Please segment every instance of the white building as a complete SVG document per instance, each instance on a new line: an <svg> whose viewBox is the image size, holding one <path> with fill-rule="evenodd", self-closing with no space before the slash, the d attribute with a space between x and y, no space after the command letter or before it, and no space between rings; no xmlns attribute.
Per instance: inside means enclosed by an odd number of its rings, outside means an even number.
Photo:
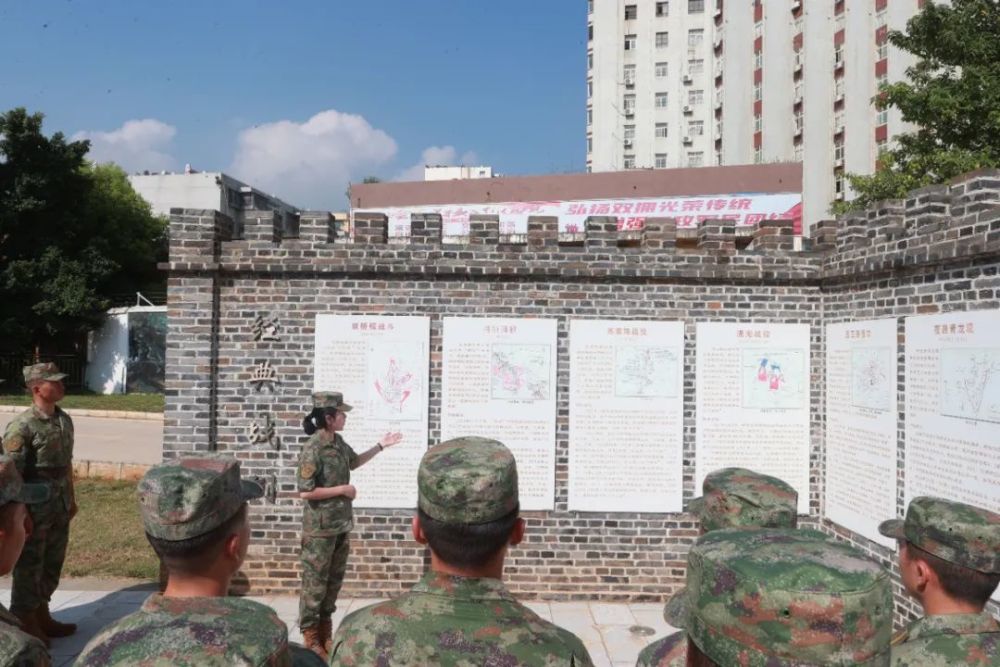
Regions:
<svg viewBox="0 0 1000 667"><path fill-rule="evenodd" d="M493 178L493 168L489 166L424 166L424 181L435 181L465 179L484 178Z"/></svg>
<svg viewBox="0 0 1000 667"><path fill-rule="evenodd" d="M887 30L904 29L907 20L917 12L921 0L592 0L588 3L587 106L587 167L593 171L795 161L804 162L803 211L806 226L826 217L834 198L850 197L844 173L872 173L879 148L895 135L908 129L896 109L880 113L872 102L881 83L901 80L912 57L887 44Z"/></svg>
<svg viewBox="0 0 1000 667"><path fill-rule="evenodd" d="M184 173L145 173L129 175L129 180L134 190L148 202L156 214L169 215L170 208L208 209L217 210L235 220L240 220L243 210L274 210L280 212L287 221L299 213L297 208L221 172L196 172L186 169Z"/></svg>

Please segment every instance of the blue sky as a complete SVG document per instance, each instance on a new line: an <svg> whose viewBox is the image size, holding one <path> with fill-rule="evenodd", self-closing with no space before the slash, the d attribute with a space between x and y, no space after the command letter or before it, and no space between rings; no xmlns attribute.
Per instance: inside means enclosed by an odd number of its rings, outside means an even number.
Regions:
<svg viewBox="0 0 1000 667"><path fill-rule="evenodd" d="M372 174L389 179L402 177L429 158L434 162L479 161L510 175L584 170L586 7L584 0L314 0L301 2L94 0L0 0L0 35L4 64L0 80L0 110L20 106L46 113L46 129L92 139L96 159L117 161L127 169L182 169L186 162L201 170L226 170L303 207L342 207L346 181Z"/></svg>

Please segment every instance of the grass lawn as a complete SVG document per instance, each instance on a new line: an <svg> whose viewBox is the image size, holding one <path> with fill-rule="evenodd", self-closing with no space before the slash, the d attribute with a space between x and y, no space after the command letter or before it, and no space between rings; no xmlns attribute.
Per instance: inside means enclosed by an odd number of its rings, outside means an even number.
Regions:
<svg viewBox="0 0 1000 667"><path fill-rule="evenodd" d="M76 481L76 490L79 512L71 524L68 552L63 571L63 576L81 576L141 578L156 581L159 573L158 560L147 541L141 523L134 482L125 482L85 479Z"/></svg>
<svg viewBox="0 0 1000 667"><path fill-rule="evenodd" d="M164 396L160 394L123 394L105 395L89 393L69 394L60 402L60 406L67 410L82 409L162 413L164 409ZM28 407L31 403L31 397L26 393L0 394L0 405L14 405Z"/></svg>

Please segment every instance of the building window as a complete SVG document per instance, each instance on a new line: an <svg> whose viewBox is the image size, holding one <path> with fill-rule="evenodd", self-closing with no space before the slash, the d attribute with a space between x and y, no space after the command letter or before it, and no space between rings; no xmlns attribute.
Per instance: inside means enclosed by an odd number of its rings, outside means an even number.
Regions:
<svg viewBox="0 0 1000 667"><path fill-rule="evenodd" d="M761 21L755 23L754 28L754 35L755 39L762 37L763 33L763 22Z"/></svg>
<svg viewBox="0 0 1000 667"><path fill-rule="evenodd" d="M762 115L754 115L754 132L762 132Z"/></svg>
<svg viewBox="0 0 1000 667"><path fill-rule="evenodd" d="M753 89L754 101L760 101L762 98L762 87L760 83L755 83Z"/></svg>
<svg viewBox="0 0 1000 667"><path fill-rule="evenodd" d="M655 108L666 108L668 100L668 94L665 92L659 92L655 94Z"/></svg>
<svg viewBox="0 0 1000 667"><path fill-rule="evenodd" d="M658 169L663 169L667 167L667 155L664 153L655 154L654 161L654 167Z"/></svg>
<svg viewBox="0 0 1000 667"><path fill-rule="evenodd" d="M625 95L623 102L623 107L626 115L630 115L634 114L636 100L635 95Z"/></svg>
<svg viewBox="0 0 1000 667"><path fill-rule="evenodd" d="M699 74L704 72L704 59L692 59L688 61L688 70L689 74Z"/></svg>
<svg viewBox="0 0 1000 667"><path fill-rule="evenodd" d="M762 147L756 147L754 153L754 163L759 164L763 162L763 152Z"/></svg>
<svg viewBox="0 0 1000 667"><path fill-rule="evenodd" d="M704 91L700 89L696 89L688 91L688 104L692 106L702 104L704 99Z"/></svg>
<svg viewBox="0 0 1000 667"><path fill-rule="evenodd" d="M657 32L655 36L655 46L658 48L664 48L668 46L668 32Z"/></svg>
<svg viewBox="0 0 1000 667"><path fill-rule="evenodd" d="M801 15L800 15L794 19L793 26L793 34L801 34L803 30L803 19Z"/></svg>
<svg viewBox="0 0 1000 667"><path fill-rule="evenodd" d="M662 1L656 2L655 9L655 15L658 17L664 17L668 16L669 12L669 2Z"/></svg>
<svg viewBox="0 0 1000 667"><path fill-rule="evenodd" d="M587 79L587 96L588 100L592 98L593 94L593 83L591 79Z"/></svg>
<svg viewBox="0 0 1000 667"><path fill-rule="evenodd" d="M887 125L888 119L889 114L888 109L880 109L877 114L876 125L880 126L883 125Z"/></svg>
<svg viewBox="0 0 1000 667"><path fill-rule="evenodd" d="M587 67L590 71L593 67L593 53L592 51L588 51L587 58Z"/></svg>
<svg viewBox="0 0 1000 667"><path fill-rule="evenodd" d="M715 156L716 164L720 166L722 166L723 162L723 159L721 149L720 151L716 151Z"/></svg>
<svg viewBox="0 0 1000 667"><path fill-rule="evenodd" d="M844 124L845 116L843 111L838 111L835 115L834 120L835 132L838 133L844 130Z"/></svg>
<svg viewBox="0 0 1000 667"><path fill-rule="evenodd" d="M835 20L835 33L845 29L846 25L846 13L842 12L836 15Z"/></svg>
<svg viewBox="0 0 1000 667"><path fill-rule="evenodd" d="M693 29L688 31L688 44L689 48L695 48L700 47L704 40L704 29Z"/></svg>
<svg viewBox="0 0 1000 667"><path fill-rule="evenodd" d="M593 41L593 36L594 32L592 23L588 26L588 41Z"/></svg>
<svg viewBox="0 0 1000 667"><path fill-rule="evenodd" d="M635 137L635 125L624 125L624 140L633 140Z"/></svg>
<svg viewBox="0 0 1000 667"><path fill-rule="evenodd" d="M624 155L623 165L624 169L635 169L635 159L634 155Z"/></svg>
<svg viewBox="0 0 1000 667"><path fill-rule="evenodd" d="M655 138L668 138L668 123L655 123Z"/></svg>
<svg viewBox="0 0 1000 667"><path fill-rule="evenodd" d="M630 5L625 5L625 20L635 20L637 17L637 5L634 4Z"/></svg>
<svg viewBox="0 0 1000 667"><path fill-rule="evenodd" d="M593 149L592 137L588 135L586 139L587 153L591 153Z"/></svg>
<svg viewBox="0 0 1000 667"><path fill-rule="evenodd" d="M657 62L655 65L655 78L663 78L667 77L668 73L668 62Z"/></svg>
<svg viewBox="0 0 1000 667"><path fill-rule="evenodd" d="M844 160L845 150L845 144L841 141L837 141L835 145L834 157L836 162L841 162Z"/></svg>
<svg viewBox="0 0 1000 667"><path fill-rule="evenodd" d="M635 65L625 65L624 70L624 81L626 85L635 85L635 73L636 69Z"/></svg>
<svg viewBox="0 0 1000 667"><path fill-rule="evenodd" d="M839 78L835 80L835 102L843 99L845 92L845 82L843 78Z"/></svg>
<svg viewBox="0 0 1000 667"><path fill-rule="evenodd" d="M803 130L804 126L804 118L803 113L800 109L795 115L795 128L796 134L801 134Z"/></svg>
<svg viewBox="0 0 1000 667"><path fill-rule="evenodd" d="M688 136L702 136L704 133L704 121L698 120L693 120L688 122Z"/></svg>
<svg viewBox="0 0 1000 667"><path fill-rule="evenodd" d="M704 153L700 151L695 152L687 152L687 163L688 167L702 167L704 160Z"/></svg>
<svg viewBox="0 0 1000 667"><path fill-rule="evenodd" d="M803 159L803 145L801 142L795 146L794 151L794 158L796 162L801 162Z"/></svg>
<svg viewBox="0 0 1000 667"><path fill-rule="evenodd" d="M688 0L688 14L704 13L704 0Z"/></svg>
<svg viewBox="0 0 1000 667"><path fill-rule="evenodd" d="M889 44L886 40L877 45L877 55L876 60L879 61L884 60L888 58Z"/></svg>
<svg viewBox="0 0 1000 667"><path fill-rule="evenodd" d="M844 199L845 195L845 189L846 183L845 178L842 172L835 175L835 194L838 199Z"/></svg>
<svg viewBox="0 0 1000 667"><path fill-rule="evenodd" d="M842 47L837 47L835 51L835 69L840 68L844 63L844 52Z"/></svg>
<svg viewBox="0 0 1000 667"><path fill-rule="evenodd" d="M594 0L588 0L587 4L587 8L588 14L592 14L593 13L594 5Z"/></svg>
<svg viewBox="0 0 1000 667"><path fill-rule="evenodd" d="M586 121L588 126L592 125L593 121L593 112L591 107L587 107L586 114Z"/></svg>
<svg viewBox="0 0 1000 667"><path fill-rule="evenodd" d="M763 51L754 51L754 69L761 69L763 66Z"/></svg>
<svg viewBox="0 0 1000 667"><path fill-rule="evenodd" d="M887 12L884 8L876 14L876 29L880 29L887 26Z"/></svg>
<svg viewBox="0 0 1000 667"><path fill-rule="evenodd" d="M624 40L624 50L628 51L636 49L636 43L637 39L635 34L626 34Z"/></svg>

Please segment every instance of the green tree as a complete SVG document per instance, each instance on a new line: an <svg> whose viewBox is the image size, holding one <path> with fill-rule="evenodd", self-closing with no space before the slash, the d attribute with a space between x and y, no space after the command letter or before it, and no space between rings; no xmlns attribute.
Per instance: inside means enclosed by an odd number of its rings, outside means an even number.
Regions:
<svg viewBox="0 0 1000 667"><path fill-rule="evenodd" d="M42 131L43 115L19 108L0 114L0 332L0 346L9 351L26 351L40 347L48 350L76 339L99 322L113 295L158 280L155 262L165 256L165 221L152 215L148 205L132 190L123 171L111 165L94 167L86 163L88 141L67 141L61 132L46 138Z"/></svg>
<svg viewBox="0 0 1000 667"><path fill-rule="evenodd" d="M1000 166L1000 4L995 0L953 0L950 6L929 2L908 22L906 32L891 31L888 38L893 45L915 56L918 61L906 71L907 80L884 86L874 102L879 109L898 107L904 120L918 126L917 131L897 136L895 146L879 155L878 168L873 175L849 174L848 179L857 197L849 202L835 202L834 212L863 208L879 200L902 197L911 189L945 181L973 169Z"/></svg>

